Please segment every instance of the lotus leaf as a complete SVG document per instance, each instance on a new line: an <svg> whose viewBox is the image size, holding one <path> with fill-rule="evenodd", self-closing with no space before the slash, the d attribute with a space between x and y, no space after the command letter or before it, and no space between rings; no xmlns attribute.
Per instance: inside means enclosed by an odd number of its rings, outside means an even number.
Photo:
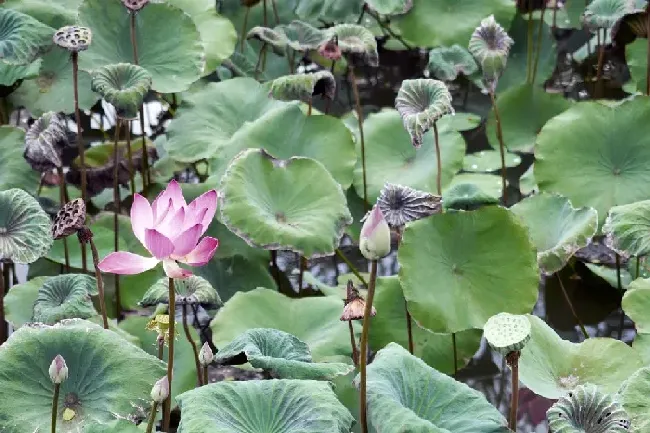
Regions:
<svg viewBox="0 0 650 433"><path fill-rule="evenodd" d="M50 429L53 385L48 374L48 366L58 353L66 360L69 371L68 379L61 384L58 406L59 410L57 431L65 433L79 432L83 425L110 423L117 417L126 418L149 406L149 393L155 380L164 374L164 364L111 332L84 320L72 319L63 321L53 326L42 325L24 326L14 333L0 351L0 396L3 402L0 408L0 428L3 432L16 433L27 431L45 431ZM66 408L74 410L77 414L72 421L63 421L61 414Z"/></svg>
<svg viewBox="0 0 650 433"><path fill-rule="evenodd" d="M450 129L460 132L472 130L480 126L482 122L481 116L477 115L473 113L459 112L455 112L453 116L446 116L440 119L438 125L441 128L449 126Z"/></svg>
<svg viewBox="0 0 650 433"><path fill-rule="evenodd" d="M512 212L521 218L528 228L530 235L537 250L537 258L540 269L547 275L551 275L564 267L575 252L587 246L597 231L598 225L598 213L591 207L574 208L569 200L562 196L545 193L541 193L525 199L511 208Z"/></svg>
<svg viewBox="0 0 650 433"><path fill-rule="evenodd" d="M468 210L480 205L499 203L502 192L502 181L500 176L491 174L475 173L462 173L455 176L447 188L443 189L443 204L445 208L460 209L464 209Z"/></svg>
<svg viewBox="0 0 650 433"><path fill-rule="evenodd" d="M3 7L9 8L28 15L45 24L52 28L48 36L48 40L51 41L54 30L66 25L71 25L75 23L76 19L76 10L83 0L62 0L55 2L48 0L7 0L3 3Z"/></svg>
<svg viewBox="0 0 650 433"><path fill-rule="evenodd" d="M520 191L523 195L527 195L538 191L539 189L536 182L534 175L534 165L530 165L532 166L520 177L519 182L519 187Z"/></svg>
<svg viewBox="0 0 650 433"><path fill-rule="evenodd" d="M366 5L376 12L382 15L395 15L404 14L408 12L413 6L413 0L367 0Z"/></svg>
<svg viewBox="0 0 650 433"><path fill-rule="evenodd" d="M488 318L500 312L523 314L531 311L537 299L538 269L533 246L530 242L526 230L509 211L498 207L489 207L471 212L446 213L415 222L406 227L398 254L401 266L399 276L410 313L421 326L433 332L456 332L472 328L482 328Z"/></svg>
<svg viewBox="0 0 650 433"><path fill-rule="evenodd" d="M24 156L33 169L41 172L45 172L57 167L62 167L63 164L61 158L63 152L69 145L69 135L66 122L66 118L61 114L53 112L48 112L39 118L30 126L25 135L25 147Z"/></svg>
<svg viewBox="0 0 650 433"><path fill-rule="evenodd" d="M493 172L501 169L500 151L484 150L478 152L466 155L463 162L463 170L470 172ZM507 168L515 167L521 163L521 157L513 153L505 152L505 163Z"/></svg>
<svg viewBox="0 0 650 433"><path fill-rule="evenodd" d="M646 279L637 279L631 283L622 298L621 305L626 315L630 317L634 322L637 333L632 346L640 354L646 365L650 362L650 314L648 314L650 306L650 280Z"/></svg>
<svg viewBox="0 0 650 433"><path fill-rule="evenodd" d="M19 328L28 323L32 322L34 306L39 294L40 289L48 277L37 277L24 283L13 286L7 293L4 299L4 310L6 319L15 329Z"/></svg>
<svg viewBox="0 0 650 433"><path fill-rule="evenodd" d="M0 126L0 190L4 190L12 188L20 188L34 194L37 192L40 177L38 173L32 170L23 157L23 152L25 140L25 131L21 128L9 126Z"/></svg>
<svg viewBox="0 0 650 433"><path fill-rule="evenodd" d="M630 417L631 421L632 431L641 433L647 431L650 426L650 402L648 398L650 394L650 367L645 367L640 369L630 376L621 392L620 398L624 409Z"/></svg>
<svg viewBox="0 0 650 433"><path fill-rule="evenodd" d="M578 104L549 121L538 136L535 152L536 159L534 174L541 191L557 192L567 197L577 206L591 206L599 212L599 224L603 223L610 208L617 205L632 203L648 197L644 183L650 180L650 169L646 161L650 160L650 137L642 131L650 111L646 98L636 98L615 108L592 102Z"/></svg>
<svg viewBox="0 0 650 433"><path fill-rule="evenodd" d="M313 21L322 20L328 22L336 22L345 21L351 17L358 17L361 12L364 2L363 0L296 0L297 5L295 12L302 19L308 21Z"/></svg>
<svg viewBox="0 0 650 433"><path fill-rule="evenodd" d="M620 19L625 15L645 10L647 3L645 0L594 0L587 5L583 15L583 22L591 31L595 31L599 29L609 29Z"/></svg>
<svg viewBox="0 0 650 433"><path fill-rule="evenodd" d="M288 160L277 160L263 150L249 149L241 153L231 164L221 180L221 219L228 228L253 245L272 250L289 249L296 251L307 257L329 255L333 254L345 227L352 222L343 191L322 164L309 158L295 157ZM300 183L309 185L309 189L294 187Z"/></svg>
<svg viewBox="0 0 650 433"><path fill-rule="evenodd" d="M0 61L0 96L4 97L9 95L18 88L24 79L31 79L37 76L42 61L39 59L27 65L11 65Z"/></svg>
<svg viewBox="0 0 650 433"><path fill-rule="evenodd" d="M0 59L7 64L16 65L26 65L34 61L37 57L45 52L52 44L52 36L54 29L23 13L4 7L0 9L0 26L3 30L0 39Z"/></svg>
<svg viewBox="0 0 650 433"><path fill-rule="evenodd" d="M348 433L354 420L351 414L337 399L329 383L307 380L267 380L263 381L223 382L201 387L178 396L182 417L178 433L264 433L275 430L287 433Z"/></svg>
<svg viewBox="0 0 650 433"><path fill-rule="evenodd" d="M532 327L532 338L521 352L519 363L520 380L533 392L546 398L558 399L579 385L592 384L600 387L603 392L608 393L616 392L620 386L630 375L643 366L640 356L624 342L608 338L590 338L580 343L572 343L562 339L541 319L535 316L529 315Z"/></svg>
<svg viewBox="0 0 650 433"><path fill-rule="evenodd" d="M638 91L646 93L646 73L648 61L647 56L647 41L639 39L625 46L625 54L631 78L625 89L632 93Z"/></svg>
<svg viewBox="0 0 650 433"><path fill-rule="evenodd" d="M33 310L33 321L52 325L64 319L87 319L97 314L91 299L91 295L97 295L96 278L81 274L67 274L50 277L45 280L40 288Z"/></svg>
<svg viewBox="0 0 650 433"><path fill-rule="evenodd" d="M136 65L124 63L104 66L93 71L91 87L93 91L100 94L106 101L114 106L118 117L125 119L133 119L137 118L139 109L143 102L144 98L151 86L152 79L150 74L143 68Z"/></svg>
<svg viewBox="0 0 650 433"><path fill-rule="evenodd" d="M276 31L280 32L286 39L286 45L297 51L303 51L317 49L321 44L327 40L327 36L326 32L301 21L295 20L288 24L276 27Z"/></svg>
<svg viewBox="0 0 650 433"><path fill-rule="evenodd" d="M490 433L504 433L509 432L506 421L503 417L479 392L428 366L396 343L391 343L377 353L373 362L367 367L368 373L367 386L368 418L369 424L379 431L406 431L414 433L440 432L469 433L481 432Z"/></svg>
<svg viewBox="0 0 650 433"><path fill-rule="evenodd" d="M644 256L650 254L650 244L648 244L648 237L650 234L650 201L646 200L625 205L617 206L611 208L602 230L606 237L606 242L607 246L622 255L629 256Z"/></svg>
<svg viewBox="0 0 650 433"><path fill-rule="evenodd" d="M271 85L271 96L278 100L289 101L297 100L310 103L315 95L321 95L323 98L334 99L336 92L336 82L334 77L330 71L319 71L314 73L289 75L275 79Z"/></svg>
<svg viewBox="0 0 650 433"><path fill-rule="evenodd" d="M496 85L506 66L510 49L514 42L501 26L498 23L492 14L488 17L483 19L472 35L469 42L469 51L474 57L481 68L483 76L484 84L492 91L496 90Z"/></svg>
<svg viewBox="0 0 650 433"><path fill-rule="evenodd" d="M125 420L117 420L107 424L102 425L98 424L90 426L83 431L86 433L139 433L143 432L135 424L129 421Z"/></svg>
<svg viewBox="0 0 650 433"><path fill-rule="evenodd" d="M205 306L213 306L221 304L221 300L215 288L206 280L199 276L193 275L186 279L174 279L174 286L177 304L201 304ZM147 290L139 304L144 307L155 306L161 303L169 303L169 278L165 277L160 279Z"/></svg>
<svg viewBox="0 0 650 433"><path fill-rule="evenodd" d="M369 30L362 26L354 24L340 24L330 28L326 31L327 39L336 38L340 50L344 53L350 53L362 55L367 63L371 66L378 66L379 58L377 50L377 43L375 37Z"/></svg>
<svg viewBox="0 0 650 433"><path fill-rule="evenodd" d="M429 54L429 59L428 68L435 78L445 81L452 81L456 79L460 73L468 77L478 71L478 66L472 55L463 47L459 45L454 45L450 47L440 47L432 49Z"/></svg>

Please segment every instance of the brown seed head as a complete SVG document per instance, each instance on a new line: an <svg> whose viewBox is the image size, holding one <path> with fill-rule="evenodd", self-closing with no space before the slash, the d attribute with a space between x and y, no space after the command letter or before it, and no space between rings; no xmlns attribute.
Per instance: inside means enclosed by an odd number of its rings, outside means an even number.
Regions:
<svg viewBox="0 0 650 433"><path fill-rule="evenodd" d="M52 231L52 235L54 239L58 239L69 236L79 231L85 226L86 212L86 208L83 199L79 198L65 204L58 212L54 220Z"/></svg>

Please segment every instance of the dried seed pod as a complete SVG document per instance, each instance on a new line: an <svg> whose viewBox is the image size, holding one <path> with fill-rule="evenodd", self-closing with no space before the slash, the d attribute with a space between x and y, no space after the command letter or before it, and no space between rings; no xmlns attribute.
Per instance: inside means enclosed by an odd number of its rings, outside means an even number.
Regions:
<svg viewBox="0 0 650 433"><path fill-rule="evenodd" d="M64 238L77 232L85 226L86 208L83 199L79 198L65 204L58 212L55 218L52 228L52 235L54 239Z"/></svg>
<svg viewBox="0 0 650 433"><path fill-rule="evenodd" d="M149 5L149 0L122 0L123 5L132 12L136 12L140 10L146 6L148 3Z"/></svg>
<svg viewBox="0 0 650 433"><path fill-rule="evenodd" d="M560 398L547 412L550 431L554 433L626 433L630 431L631 422L627 413L613 395L603 393L595 385L587 384L578 386L566 395Z"/></svg>
<svg viewBox="0 0 650 433"><path fill-rule="evenodd" d="M347 287L347 295L345 300L345 304L342 316L340 317L340 321L363 320L365 311L366 302L361 296L351 280L348 280ZM370 316L376 316L376 310L372 306Z"/></svg>
<svg viewBox="0 0 650 433"><path fill-rule="evenodd" d="M78 26L63 26L54 35L53 39L54 43L60 47L72 52L77 52L85 50L90 46L92 39L92 33L89 28Z"/></svg>
<svg viewBox="0 0 650 433"><path fill-rule="evenodd" d="M407 186L386 183L382 189L377 202L389 226L394 227L403 227L406 223L421 219L434 214L442 212L442 198L439 196L416 190Z"/></svg>

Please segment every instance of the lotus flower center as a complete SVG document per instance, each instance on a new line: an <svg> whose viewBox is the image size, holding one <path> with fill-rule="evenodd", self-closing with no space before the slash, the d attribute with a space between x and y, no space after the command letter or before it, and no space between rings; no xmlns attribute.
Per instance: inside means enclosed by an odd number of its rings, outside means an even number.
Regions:
<svg viewBox="0 0 650 433"><path fill-rule="evenodd" d="M280 222L281 223L286 223L286 217L284 213L282 212L276 212L275 217L276 221Z"/></svg>
<svg viewBox="0 0 650 433"><path fill-rule="evenodd" d="M67 408L74 408L80 405L80 401L78 396L75 392L71 392L67 394L66 395L64 401L64 406Z"/></svg>
<svg viewBox="0 0 650 433"><path fill-rule="evenodd" d="M8 229L5 227L0 227L0 235L3 235L8 233Z"/></svg>
<svg viewBox="0 0 650 433"><path fill-rule="evenodd" d="M617 176L620 175L621 171L620 168L616 168L613 170L613 174Z"/></svg>

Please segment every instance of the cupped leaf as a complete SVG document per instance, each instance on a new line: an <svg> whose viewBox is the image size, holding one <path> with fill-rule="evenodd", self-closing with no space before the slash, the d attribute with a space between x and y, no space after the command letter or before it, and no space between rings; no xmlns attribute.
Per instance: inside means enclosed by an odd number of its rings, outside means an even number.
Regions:
<svg viewBox="0 0 650 433"><path fill-rule="evenodd" d="M395 110L383 110L378 113L369 115L364 124L364 129L366 152L366 176L369 202L375 201L386 182L408 186L426 192L437 193L436 180L437 162L436 158L433 131L424 134L421 149L415 149L408 134L404 128L399 113ZM438 129L441 154L442 176L442 188L448 185L455 173L462 168L462 163L465 152L465 142L462 135L446 126L441 125ZM359 160L354 171L354 186L358 196L363 197L363 174L362 165ZM360 141L357 140L358 153L360 154Z"/></svg>
<svg viewBox="0 0 650 433"><path fill-rule="evenodd" d="M207 385L185 393L179 396L178 400L182 416L178 433L265 433L271 431L287 433L348 433L354 420L351 414L337 399L330 385L324 382L304 380L267 380L259 381L223 382Z"/></svg>
<svg viewBox="0 0 650 433"><path fill-rule="evenodd" d="M54 386L47 371L55 356L59 354L66 360L69 371L68 378L60 386L57 431L65 433L79 432L84 425L110 423L117 417L125 419L149 408L149 393L154 382L165 374L164 364L111 332L85 320L71 319L52 326L43 325L23 326L12 335L0 351L0 380L4 384L0 389L0 397L3 402L0 408L0 428L3 432L16 433L27 431L45 431L50 430L52 398ZM63 421L62 412L66 409L74 410L76 416L70 421Z"/></svg>
<svg viewBox="0 0 650 433"><path fill-rule="evenodd" d="M399 276L411 315L421 326L434 332L456 332L472 328L481 328L490 317L500 312L523 314L531 311L537 299L538 289L538 270L533 246L530 242L526 230L509 211L498 207L487 207L471 212L446 213L415 222L406 227L398 254L400 265Z"/></svg>
<svg viewBox="0 0 650 433"><path fill-rule="evenodd" d="M48 277L36 277L24 283L13 286L6 294L4 300L4 310L6 321L10 323L16 329L28 323L32 322L34 306L39 294L40 289Z"/></svg>
<svg viewBox="0 0 650 433"><path fill-rule="evenodd" d="M319 95L325 98L333 100L336 93L336 82L334 77L331 72L324 70L313 73L289 75L275 79L271 85L270 95L277 100L289 101L297 100L311 103L313 96Z"/></svg>
<svg viewBox="0 0 650 433"><path fill-rule="evenodd" d="M263 150L249 149L241 153L231 164L221 181L221 219L227 227L252 245L272 250L291 249L307 257L329 255L333 254L345 227L352 222L344 193L322 164L309 158L295 157L288 160L277 160ZM296 188L298 184L306 187Z"/></svg>
<svg viewBox="0 0 650 433"><path fill-rule="evenodd" d="M0 126L0 190L4 190L12 188L20 188L35 195L40 182L40 175L30 167L23 157L23 152L25 141L25 132L22 128L9 126Z"/></svg>
<svg viewBox="0 0 650 433"><path fill-rule="evenodd" d="M92 303L91 295L97 295L97 280L89 275L77 274L67 274L50 277L45 281L39 290L33 311L33 321L52 325L64 319L87 319L98 314Z"/></svg>
<svg viewBox="0 0 650 433"><path fill-rule="evenodd" d="M402 118L404 126L411 138L413 145L417 148L421 147L423 140L423 135L432 128L437 121L446 114L453 114L452 97L446 85L441 81L430 79L417 79L413 80L403 80L394 105Z"/></svg>
<svg viewBox="0 0 650 433"><path fill-rule="evenodd" d="M637 432L639 433L647 431L650 427L650 401L648 397L650 394L650 367L645 367L640 369L630 376L621 392L621 400L625 411L627 412L631 419L632 432Z"/></svg>
<svg viewBox="0 0 650 433"><path fill-rule="evenodd" d="M493 172L501 169L501 165L500 152L495 150L485 150L466 155L463 162L463 170L469 172ZM516 154L505 152L505 165L509 168L517 166L521 163L521 157Z"/></svg>
<svg viewBox="0 0 650 433"><path fill-rule="evenodd" d="M215 356L214 361L223 365L237 365L249 362L254 368L261 368L270 372L274 377L288 379L300 379L331 380L338 376L348 374L355 368L351 365L340 363L314 363L308 345L293 335L276 329L264 328L254 328L246 331L224 347L220 347L219 351Z"/></svg>
<svg viewBox="0 0 650 433"><path fill-rule="evenodd" d="M175 297L177 304L200 304L207 307L221 305L221 300L217 291L207 280L199 276L193 275L188 278L180 279L174 279L174 289L177 297ZM169 304L169 278L165 277L160 279L147 290L139 304L144 307L155 306L161 303Z"/></svg>
<svg viewBox="0 0 650 433"><path fill-rule="evenodd" d="M502 180L499 176L488 174L465 173L454 176L450 185L443 192L442 200L444 209L469 210L473 210L485 205L499 204L502 193Z"/></svg>
<svg viewBox="0 0 650 433"><path fill-rule="evenodd" d="M587 5L582 17L583 22L590 30L595 31L599 29L609 29L620 19L625 15L644 11L647 5L646 0L594 0Z"/></svg>
<svg viewBox="0 0 650 433"><path fill-rule="evenodd" d="M312 352L313 359L318 362L334 357L351 355L350 338L348 324L339 320L343 307L343 301L335 297L312 297L297 299L291 299L271 289L258 288L252 291L236 293L218 312L211 324L214 345L221 348L247 330L257 328L273 328L292 334L307 344Z"/></svg>
<svg viewBox="0 0 650 433"><path fill-rule="evenodd" d="M184 91L195 81L199 79L204 67L204 53L201 36L192 18L177 7L164 3L152 3L137 13L135 35L138 49L138 64L151 74L153 90L163 93L170 93ZM127 10L119 0L84 0L79 9L79 23L92 29L95 42L80 58L80 68L91 72L105 65L133 62L133 54L130 27L130 16ZM177 37L164 37L172 27Z"/></svg>
<svg viewBox="0 0 650 433"><path fill-rule="evenodd" d="M363 0L297 0L295 12L301 19L308 21L315 21L322 20L328 22L338 22L345 21L352 17L358 17L361 12L364 2Z"/></svg>
<svg viewBox="0 0 650 433"><path fill-rule="evenodd" d="M428 366L396 343L391 343L377 353L373 362L368 366L367 387L368 419L370 425L379 431L397 432L404 431L415 433L442 432L467 433L483 432L488 433L504 433L509 432L505 418L489 403L481 393Z"/></svg>
<svg viewBox="0 0 650 433"><path fill-rule="evenodd" d="M94 71L93 70L91 86L93 91L100 94L106 101L114 106L118 117L126 119L132 119L136 118L145 96L151 87L152 79L150 74L143 68L136 65L125 63L102 66Z"/></svg>
<svg viewBox="0 0 650 433"><path fill-rule="evenodd" d="M480 67L482 72L484 81L487 86L495 91L498 80L503 73L507 63L510 48L514 42L506 32L495 19L493 14L488 17L483 19L472 35L469 42L469 52L473 55Z"/></svg>
<svg viewBox="0 0 650 433"><path fill-rule="evenodd" d="M599 212L599 223L603 223L610 208L617 205L627 204L647 198L647 190L643 185L650 181L650 137L642 131L646 120L650 114L650 108L647 98L639 97L621 104L616 108L593 102L578 104L550 120L542 129L538 137L535 150L534 174L541 191L558 192L567 197L577 206L591 206Z"/></svg>
<svg viewBox="0 0 650 433"><path fill-rule="evenodd" d="M15 65L26 65L34 61L37 57L45 52L52 44L52 35L55 30L26 14L7 8L0 8L0 28L2 28L2 33L0 36L0 60L8 64Z"/></svg>
<svg viewBox="0 0 650 433"><path fill-rule="evenodd" d="M524 221L529 230L530 235L537 250L537 256L539 267L545 274L550 275L558 271L564 267L575 252L589 244L597 231L598 225L598 215L595 209L588 207L574 208L567 198L552 194L542 193L527 198L513 206L511 210Z"/></svg>
<svg viewBox="0 0 650 433"><path fill-rule="evenodd" d="M621 306L626 315L630 317L634 322L637 334L633 342L632 347L637 350L647 366L650 362L650 313L650 279L637 279L629 285L629 289L625 292L621 301Z"/></svg>
<svg viewBox="0 0 650 433"><path fill-rule="evenodd" d="M52 245L51 226L50 218L43 210L38 201L21 189L12 189L0 192L0 259L10 260L17 263L32 263L47 253Z"/></svg>
<svg viewBox="0 0 650 433"><path fill-rule="evenodd" d="M373 10L381 15L395 15L407 13L411 9L413 5L413 0L368 0L364 3Z"/></svg>
<svg viewBox="0 0 650 433"><path fill-rule="evenodd" d="M562 339L539 317L528 315L532 328L531 339L521 353L519 364L520 379L532 392L547 398L558 399L579 385L592 384L600 387L604 393L615 393L620 386L630 375L644 365L636 351L623 342L609 338L590 338L580 343L573 343Z"/></svg>
<svg viewBox="0 0 650 433"><path fill-rule="evenodd" d="M327 39L335 38L342 53L349 53L361 55L370 66L378 66L379 60L377 49L377 43L373 34L369 30L362 26L354 24L339 24L326 30Z"/></svg>
<svg viewBox="0 0 650 433"><path fill-rule="evenodd" d="M623 255L640 257L650 254L650 200L645 200L626 205L616 206L610 209L609 213L602 230L606 237L606 243L608 247Z"/></svg>
<svg viewBox="0 0 650 433"><path fill-rule="evenodd" d="M478 71L478 66L472 55L466 49L459 45L454 45L450 47L440 47L432 49L429 54L429 58L428 69L435 78L445 81L452 81L456 79L461 72L464 76L469 76Z"/></svg>
<svg viewBox="0 0 650 433"><path fill-rule="evenodd" d="M54 112L48 112L39 118L30 126L25 135L25 147L24 156L32 168L41 172L45 172L62 165L61 157L63 152L69 145L69 133L65 116Z"/></svg>
<svg viewBox="0 0 650 433"><path fill-rule="evenodd" d="M286 25L280 25L272 29L271 28L258 26L251 29L247 34L247 38L254 38L271 45L276 48L282 50L287 46L297 51L304 51L317 49L321 44L327 40L327 34L322 30L312 26L308 23L301 21L295 20Z"/></svg>

